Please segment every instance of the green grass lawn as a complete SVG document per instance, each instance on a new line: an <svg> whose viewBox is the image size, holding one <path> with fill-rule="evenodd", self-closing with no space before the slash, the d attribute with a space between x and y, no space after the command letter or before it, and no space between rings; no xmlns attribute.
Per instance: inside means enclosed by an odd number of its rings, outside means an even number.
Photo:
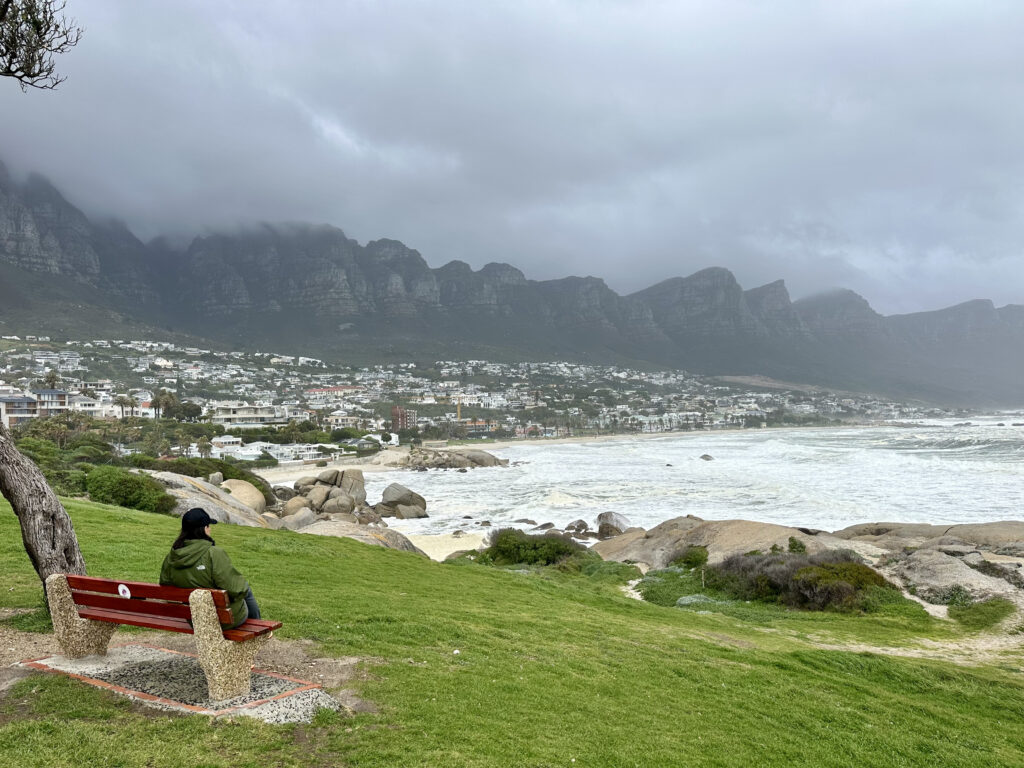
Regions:
<svg viewBox="0 0 1024 768"><path fill-rule="evenodd" d="M924 638L949 640L966 632L954 622L939 622L913 610L864 616L801 613L757 606L715 613L643 603L623 597L607 572L564 574L548 569L519 573L471 564L438 564L410 554L369 547L351 541L222 525L214 529L215 538L252 582L265 616L285 622L277 637L314 640L324 655L365 657L368 678L356 684L361 697L375 702L380 712L347 718L325 713L310 726L270 726L243 718L228 722L141 712L114 696L56 676L38 674L18 683L0 702L0 764L24 766L641 766L1024 766L1024 678L1013 656L1002 667L959 667L952 664L813 648L806 638L907 646ZM67 502L91 575L153 581L179 524L173 519L83 502ZM0 607L39 607L42 590L21 545L17 519L0 504ZM16 625L43 627L46 622L39 615L19 618Z"/></svg>

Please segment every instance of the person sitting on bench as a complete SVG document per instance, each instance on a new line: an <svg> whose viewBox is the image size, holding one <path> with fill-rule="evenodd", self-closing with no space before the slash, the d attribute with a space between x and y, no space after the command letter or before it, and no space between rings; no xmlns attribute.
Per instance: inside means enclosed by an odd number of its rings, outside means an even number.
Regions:
<svg viewBox="0 0 1024 768"><path fill-rule="evenodd" d="M261 619L260 611L248 581L234 568L226 552L217 546L210 536L210 526L217 523L203 508L192 508L182 517L180 533L162 564L159 581L160 585L192 589L196 588L221 589L228 593L233 620L230 625L223 625L225 629L237 627L249 618Z"/></svg>

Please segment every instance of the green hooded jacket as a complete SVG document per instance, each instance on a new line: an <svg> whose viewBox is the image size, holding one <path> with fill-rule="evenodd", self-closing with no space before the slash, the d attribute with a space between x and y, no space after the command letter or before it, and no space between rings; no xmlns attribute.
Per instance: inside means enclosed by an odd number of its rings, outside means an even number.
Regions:
<svg viewBox="0 0 1024 768"><path fill-rule="evenodd" d="M226 628L234 627L244 622L248 615L244 599L249 589L249 583L233 566L226 552L206 539L191 539L178 549L172 549L163 561L159 582L162 586L173 586L190 589L198 588L223 589L228 593L233 620Z"/></svg>

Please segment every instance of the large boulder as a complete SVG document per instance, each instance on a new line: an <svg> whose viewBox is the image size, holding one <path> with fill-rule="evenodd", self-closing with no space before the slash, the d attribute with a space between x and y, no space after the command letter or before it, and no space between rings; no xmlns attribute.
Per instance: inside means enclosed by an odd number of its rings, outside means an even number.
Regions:
<svg viewBox="0 0 1024 768"><path fill-rule="evenodd" d="M294 482L294 487L297 492L304 495L310 489L316 485L317 481L317 477L313 476L303 476Z"/></svg>
<svg viewBox="0 0 1024 768"><path fill-rule="evenodd" d="M351 496L356 504L364 504L366 500L365 482L363 472L358 469L347 469L340 473L337 483L338 487L350 496Z"/></svg>
<svg viewBox="0 0 1024 768"><path fill-rule="evenodd" d="M607 511L600 514L597 519L598 539L608 539L619 535L629 529L631 526L630 522L623 516L615 512Z"/></svg>
<svg viewBox="0 0 1024 768"><path fill-rule="evenodd" d="M268 527L275 530L281 528L284 522L276 515L270 512L266 512L261 515L261 517L266 523Z"/></svg>
<svg viewBox="0 0 1024 768"><path fill-rule="evenodd" d="M286 486L274 486L272 490L277 499L281 501L288 501L296 496L297 494L295 490Z"/></svg>
<svg viewBox="0 0 1024 768"><path fill-rule="evenodd" d="M467 460L471 466L482 467L508 466L508 459L501 459L486 451L472 448L459 448L457 449L451 449L449 453L460 456Z"/></svg>
<svg viewBox="0 0 1024 768"><path fill-rule="evenodd" d="M419 506L399 504L395 508L395 517L399 519L415 519L428 517L426 510Z"/></svg>
<svg viewBox="0 0 1024 768"><path fill-rule="evenodd" d="M220 522L248 526L267 527L266 521L250 507L220 488L201 479L170 472L158 472L139 470L157 480L164 486L167 493L176 499L176 505L170 514L180 517L193 507L205 508L212 518Z"/></svg>
<svg viewBox="0 0 1024 768"><path fill-rule="evenodd" d="M676 554L684 549L686 535L694 528L702 524L704 520L691 516L685 516L667 521L648 531L641 528L629 529L619 536L595 543L591 549L599 554L603 559L621 562L629 561L642 564L644 568L664 568Z"/></svg>
<svg viewBox="0 0 1024 768"><path fill-rule="evenodd" d="M308 508L303 508L294 514L284 518L282 522L282 527L295 531L306 527L314 523L318 520L317 516L313 511Z"/></svg>
<svg viewBox="0 0 1024 768"><path fill-rule="evenodd" d="M400 505L416 506L426 509L427 504L423 497L407 488L397 483L393 483L386 487L382 495L381 503L390 507L396 507Z"/></svg>
<svg viewBox="0 0 1024 768"><path fill-rule="evenodd" d="M305 495L309 502L310 507L316 510L320 510L328 499L330 495L331 487L323 485L317 485L309 490Z"/></svg>
<svg viewBox="0 0 1024 768"><path fill-rule="evenodd" d="M282 517L287 517L295 514L302 510L310 507L309 500L303 496L296 496L285 503L281 513Z"/></svg>
<svg viewBox="0 0 1024 768"><path fill-rule="evenodd" d="M335 485L340 471L336 469L328 469L318 474L317 481L330 485Z"/></svg>
<svg viewBox="0 0 1024 768"><path fill-rule="evenodd" d="M428 556L417 548L404 536L396 531L390 529L356 524L348 522L320 520L304 528L299 532L306 534L350 538L365 544L399 550L413 552L426 557Z"/></svg>
<svg viewBox="0 0 1024 768"><path fill-rule="evenodd" d="M238 479L229 479L221 482L221 488L228 491L235 498L252 509L258 514L262 514L266 508L266 502L262 492L249 482Z"/></svg>
<svg viewBox="0 0 1024 768"><path fill-rule="evenodd" d="M336 495L332 495L323 505L320 511L324 514L349 514L355 509L355 502L353 498L339 489L334 489L340 492Z"/></svg>

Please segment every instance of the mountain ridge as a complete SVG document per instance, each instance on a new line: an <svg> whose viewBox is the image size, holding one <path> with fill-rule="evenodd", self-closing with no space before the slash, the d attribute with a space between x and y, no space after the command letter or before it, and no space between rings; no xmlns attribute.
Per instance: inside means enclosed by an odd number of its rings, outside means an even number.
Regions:
<svg viewBox="0 0 1024 768"><path fill-rule="evenodd" d="M477 270L458 260L433 269L419 252L396 240L383 238L361 245L335 226L294 223L257 225L240 231L196 236L181 250L159 240L144 244L120 222L92 222L37 174L17 185L0 163L0 259L6 283L29 285L25 275L60 277L63 287L48 298L46 280L30 280L33 305L64 304L56 323L73 324L76 309L66 307L74 284L82 285L91 317L118 317L247 347L285 344L323 358L479 357L535 359L548 358L682 368L704 374L755 375L960 404L1024 405L1023 381L1024 305L997 306L983 298L936 310L888 316L877 313L865 298L845 288L792 301L783 279L745 290L726 267L708 267L685 277L672 277L629 295L616 294L599 276L571 276L545 281L530 280L516 266L493 261ZM7 329L19 320L18 302L5 302L0 315Z"/></svg>

